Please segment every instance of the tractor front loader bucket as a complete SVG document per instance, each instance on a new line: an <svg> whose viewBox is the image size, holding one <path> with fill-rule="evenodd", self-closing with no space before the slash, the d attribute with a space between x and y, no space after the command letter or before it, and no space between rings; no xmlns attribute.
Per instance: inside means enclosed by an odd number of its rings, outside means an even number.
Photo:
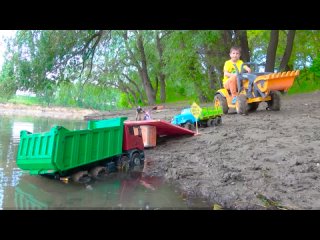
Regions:
<svg viewBox="0 0 320 240"><path fill-rule="evenodd" d="M290 71L277 73L273 73L259 76L254 80L254 84L256 84L260 91L265 93L271 91L288 91L289 88L292 87L295 77L299 75L300 71L296 70L297 71Z"/></svg>

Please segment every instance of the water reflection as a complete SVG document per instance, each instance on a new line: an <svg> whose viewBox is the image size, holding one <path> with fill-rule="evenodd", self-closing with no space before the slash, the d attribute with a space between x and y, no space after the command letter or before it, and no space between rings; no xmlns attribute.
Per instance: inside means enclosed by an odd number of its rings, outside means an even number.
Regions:
<svg viewBox="0 0 320 240"><path fill-rule="evenodd" d="M20 132L23 130L25 130L29 132L34 132L34 124L31 122L13 122L12 131L12 133L13 143L17 143L18 145L20 138Z"/></svg>
<svg viewBox="0 0 320 240"><path fill-rule="evenodd" d="M25 175L21 179L15 190L14 197L15 209L107 209L187 209L188 207L180 195L174 193L173 189L169 186L165 184L163 179L159 177L144 176L142 172L134 172L129 174L119 173L112 174L109 178L102 181L93 182L89 185L84 185L72 183L67 184L49 179Z"/></svg>
<svg viewBox="0 0 320 240"><path fill-rule="evenodd" d="M66 126L68 129L75 130L86 128L86 121L75 121L61 120L46 118L13 116L15 117L1 116L0 114L0 209L14 209L15 207L13 203L14 187L18 184L23 173L16 165L16 155L18 146L20 139L20 130L26 130L30 132L42 132L49 131L53 126L58 125Z"/></svg>

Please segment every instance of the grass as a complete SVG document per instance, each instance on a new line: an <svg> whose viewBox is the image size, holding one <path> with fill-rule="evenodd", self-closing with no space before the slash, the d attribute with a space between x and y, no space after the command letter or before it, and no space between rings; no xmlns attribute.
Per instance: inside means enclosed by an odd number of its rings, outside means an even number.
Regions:
<svg viewBox="0 0 320 240"><path fill-rule="evenodd" d="M15 96L15 97L9 100L8 102L11 103L16 104L33 105L37 105L41 104L41 103L37 97L20 96Z"/></svg>
<svg viewBox="0 0 320 240"><path fill-rule="evenodd" d="M301 73L301 76L298 76L295 80L293 86L289 89L288 94L289 95L297 94L302 93L310 93L315 91L320 90L320 81L319 77L316 77L315 74L307 72L308 73Z"/></svg>

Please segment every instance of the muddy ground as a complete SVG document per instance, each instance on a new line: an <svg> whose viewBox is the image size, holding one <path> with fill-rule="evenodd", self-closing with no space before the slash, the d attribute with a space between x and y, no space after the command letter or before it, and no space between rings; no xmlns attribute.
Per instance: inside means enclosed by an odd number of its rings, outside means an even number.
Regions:
<svg viewBox="0 0 320 240"><path fill-rule="evenodd" d="M223 115L221 126L199 129L200 135L189 137L161 138L155 148L146 150L147 162L153 163L144 168L148 175L163 175L169 181L175 183L189 196L197 196L204 197L213 207L216 203L226 209L320 209L320 92L290 96L282 96L281 111L266 111L267 103L261 103L257 111L246 116L234 114ZM153 119L164 119L169 121L174 115L179 113L183 106L165 106L164 111L152 112ZM134 121L135 111L128 111L109 114L110 116L125 115Z"/></svg>
<svg viewBox="0 0 320 240"><path fill-rule="evenodd" d="M320 209L320 92L287 96L282 96L281 111L266 111L266 103L261 103L257 111L246 116L234 114L222 115L222 125L216 127L204 128L199 128L199 135L190 137L183 136L171 138L159 138L155 148L146 149L146 165L145 170L148 175L163 176L170 182L175 183L188 196L204 197L211 206L220 206L225 209ZM183 108L188 105L165 106L164 110L151 112L153 119L163 119L168 121ZM128 116L129 120L135 120L135 110L98 113L100 117Z"/></svg>

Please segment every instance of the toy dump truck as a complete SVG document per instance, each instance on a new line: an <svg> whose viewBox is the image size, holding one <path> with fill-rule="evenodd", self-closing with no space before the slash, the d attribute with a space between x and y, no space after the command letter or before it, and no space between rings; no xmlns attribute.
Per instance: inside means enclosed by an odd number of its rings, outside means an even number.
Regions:
<svg viewBox="0 0 320 240"><path fill-rule="evenodd" d="M56 126L46 133L31 133L27 131L21 131L16 162L18 167L23 170L27 170L32 175L40 175L53 177L57 179L71 179L76 182L84 183L90 181L92 177L98 179L105 176L111 171L129 171L135 166L143 166L144 162L144 148L142 139L141 130L135 132L132 126L126 126L125 121L128 117L122 117L110 119L88 121L88 129L71 131L61 126Z"/></svg>
<svg viewBox="0 0 320 240"><path fill-rule="evenodd" d="M214 102L215 106L221 106L224 114L227 114L229 109L235 109L237 113L245 115L249 112L256 111L261 102L267 102L267 110L280 111L280 99L281 93L286 92L293 85L294 79L300 74L299 70L275 73L265 72L258 72L258 64L249 62L243 64L240 71L235 64L234 66L237 74L237 82L238 96L235 104L232 104L232 97L230 91L224 88L217 91L214 98ZM249 73L243 73L243 65L253 65L255 72Z"/></svg>
<svg viewBox="0 0 320 240"><path fill-rule="evenodd" d="M181 111L181 114L174 116L171 122L173 124L186 128L190 130L194 130L196 122L196 119L200 127L211 127L216 126L222 123L222 119L221 117L223 113L222 109L219 105L218 107L203 107L200 114L198 119L195 118L191 112L191 108L186 108Z"/></svg>

